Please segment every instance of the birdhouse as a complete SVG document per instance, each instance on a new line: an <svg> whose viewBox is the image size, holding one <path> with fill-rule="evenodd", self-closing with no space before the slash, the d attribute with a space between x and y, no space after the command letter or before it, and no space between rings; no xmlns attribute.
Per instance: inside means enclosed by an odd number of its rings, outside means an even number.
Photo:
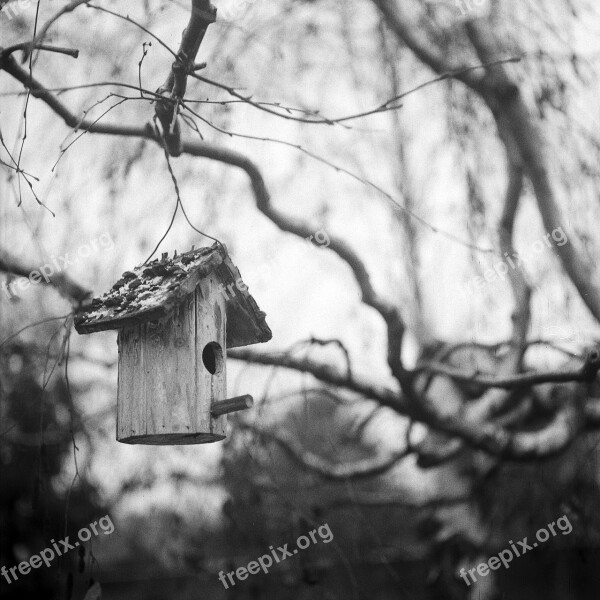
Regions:
<svg viewBox="0 0 600 600"><path fill-rule="evenodd" d="M133 444L196 444L220 441L226 437L226 414L252 406L252 398L248 395L226 400L226 367L227 349L268 341L273 336L265 320L265 313L260 311L222 243L211 247L199 248L169 259L167 255L125 273L106 294L95 299L75 317L75 329L81 334L117 329L118 333L118 352L117 441Z"/></svg>

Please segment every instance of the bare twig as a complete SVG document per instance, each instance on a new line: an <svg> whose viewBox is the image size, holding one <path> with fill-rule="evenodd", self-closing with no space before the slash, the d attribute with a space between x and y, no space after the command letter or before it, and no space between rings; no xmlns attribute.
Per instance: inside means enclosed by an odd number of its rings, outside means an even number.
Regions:
<svg viewBox="0 0 600 600"><path fill-rule="evenodd" d="M38 44L42 44L44 39L45 38L50 27L63 15L74 10L79 6L87 3L87 0L75 0L64 6L55 14L41 27L39 32L27 45L29 49L24 48L25 53L23 59L24 61L28 59L31 52Z"/></svg>
<svg viewBox="0 0 600 600"><path fill-rule="evenodd" d="M51 317L28 325L23 327L13 334L6 338L0 342L0 347L5 346L8 342L17 337L23 332L34 327L51 322L59 320L64 320L74 313L70 313L68 314L55 317Z"/></svg>
<svg viewBox="0 0 600 600"><path fill-rule="evenodd" d="M207 77L194 73L190 74L193 78L223 90L232 96L262 111L287 120L310 124L321 124L330 125L343 124L349 121L370 116L381 113L399 110L403 106L395 103L408 96L429 86L446 80L455 78L475 70L488 68L497 64L520 62L521 58L516 57L497 61L492 63L469 66L445 73L393 97L373 109L335 118L323 117L318 111L308 112L315 116L311 118L295 117L289 114L285 114L271 108L265 103L253 101L252 96L241 95L235 88L221 83Z"/></svg>
<svg viewBox="0 0 600 600"><path fill-rule="evenodd" d="M75 49L60 47L37 43L33 43L33 49L41 50L70 56L77 59L79 55L79 50ZM5 48L0 51L0 59L4 58L17 51L21 50L25 52L29 51L32 47L31 43L24 42Z"/></svg>
<svg viewBox="0 0 600 600"><path fill-rule="evenodd" d="M462 246L481 253L494 254L494 249L480 247L466 241L454 234L431 224L425 219L399 202L396 198L376 183L357 174L352 171L333 162L298 144L277 138L251 135L226 130L209 121L187 106L183 105L186 110L218 132L233 137L282 145L296 150L329 167L335 171L346 175L363 185L374 190L383 196L395 210L405 213L426 228L436 234L444 237Z"/></svg>

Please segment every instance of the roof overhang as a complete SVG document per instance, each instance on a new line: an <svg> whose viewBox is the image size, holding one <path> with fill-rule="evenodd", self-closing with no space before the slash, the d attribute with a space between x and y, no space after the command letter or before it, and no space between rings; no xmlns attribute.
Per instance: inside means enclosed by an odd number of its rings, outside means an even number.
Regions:
<svg viewBox="0 0 600 600"><path fill-rule="evenodd" d="M235 293L227 296L227 347L232 348L265 342L271 339L272 333L265 320L266 315L260 309L243 282L239 271L231 260L225 246L217 243L210 247L195 249L169 259L164 254L162 259L141 265L132 271L126 271L110 290L100 297L95 298L78 312L75 318L75 329L81 334L125 328L141 323L168 318L174 309L189 295L194 292L198 284L213 272L224 286L235 285Z"/></svg>

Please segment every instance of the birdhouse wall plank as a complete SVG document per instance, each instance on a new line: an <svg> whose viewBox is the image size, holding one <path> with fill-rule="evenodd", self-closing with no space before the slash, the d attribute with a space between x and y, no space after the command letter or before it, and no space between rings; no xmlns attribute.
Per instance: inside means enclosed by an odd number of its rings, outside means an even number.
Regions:
<svg viewBox="0 0 600 600"><path fill-rule="evenodd" d="M212 403L226 398L226 361L227 357L226 336L226 299L219 291L220 282L216 274L212 274L200 283L196 289L195 295L196 317L197 330L196 335L196 352L198 357L196 374L197 378L197 388L201 397L207 399L204 408L202 426L219 435L225 436L227 420L226 416L213 417L210 411ZM205 360L210 361L214 359L215 374L211 373L205 364Z"/></svg>
<svg viewBox="0 0 600 600"><path fill-rule="evenodd" d="M117 417L117 439L119 440L146 434L145 418L146 412L146 396L144 354L145 324L140 324L119 331L118 339L119 355Z"/></svg>

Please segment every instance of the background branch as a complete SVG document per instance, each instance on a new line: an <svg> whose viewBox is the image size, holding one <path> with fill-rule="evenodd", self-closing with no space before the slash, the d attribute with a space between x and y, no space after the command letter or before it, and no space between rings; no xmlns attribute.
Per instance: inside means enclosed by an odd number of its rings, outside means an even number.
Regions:
<svg viewBox="0 0 600 600"><path fill-rule="evenodd" d="M65 297L78 303L83 301L91 296L92 292L83 287L72 279L65 273L59 272L48 276L48 282L40 276L39 283L50 285L56 288ZM0 248L0 271L13 274L25 278L29 278L31 274L36 272L39 274L39 266L26 265L7 251Z"/></svg>
<svg viewBox="0 0 600 600"><path fill-rule="evenodd" d="M518 84L509 75L506 65L497 63L502 54L497 44L495 30L485 18L472 19L465 24L468 37L482 64L492 64L489 69L478 71L464 71L464 65L455 65L436 47L436 43L422 34L422 28L412 22L402 0L372 0L383 15L387 24L403 43L411 49L417 58L439 74L452 71L458 72L454 77L479 94L489 107L501 133L503 129L508 128L520 155L526 173L532 183L543 223L548 232L562 226L570 242L557 248L564 269L578 291L581 298L595 318L600 322L600 288L594 265L587 260L560 209L553 184L546 154L546 142L524 101Z"/></svg>

